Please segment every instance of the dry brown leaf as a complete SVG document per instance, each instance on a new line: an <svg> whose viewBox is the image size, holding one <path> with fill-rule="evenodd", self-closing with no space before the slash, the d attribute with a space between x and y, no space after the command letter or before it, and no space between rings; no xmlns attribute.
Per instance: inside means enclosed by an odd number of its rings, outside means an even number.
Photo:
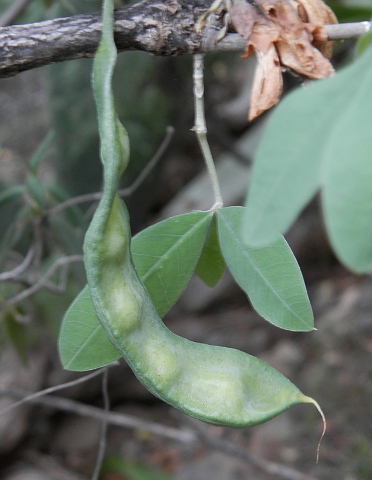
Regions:
<svg viewBox="0 0 372 480"><path fill-rule="evenodd" d="M327 41L327 36L323 25L338 22L332 11L320 0L255 0L255 4L258 8L244 1L234 0L229 10L232 22L240 35L247 40L247 48L245 56L249 56L255 51L258 62L256 69L249 113L249 121L277 103L282 92L282 84L281 65L288 67L300 74L313 79L320 79L335 73L329 60L333 43Z"/></svg>
<svg viewBox="0 0 372 480"><path fill-rule="evenodd" d="M304 41L301 39L295 39L290 43L283 41L276 42L276 45L280 58L281 63L298 73L312 79L321 79L331 75L334 73L334 69L328 59L323 56L321 52L314 47L309 46L309 43Z"/></svg>
<svg viewBox="0 0 372 480"><path fill-rule="evenodd" d="M237 32L246 40L250 38L254 24L258 22L260 14L251 4L245 2L233 5L229 12L231 20L234 25Z"/></svg>
<svg viewBox="0 0 372 480"><path fill-rule="evenodd" d="M252 90L248 116L248 120L252 120L268 109L275 105L279 100L282 92L283 84L281 68L278 54L274 44L278 40L280 31L276 24L268 19L249 3L243 3L232 7L229 12L232 21L236 29L241 36L247 40L247 48L243 58L250 56L254 52L256 52L257 63ZM246 24L247 17L249 19Z"/></svg>
<svg viewBox="0 0 372 480"><path fill-rule="evenodd" d="M338 23L337 18L332 10L321 0L294 0L298 5L299 10L303 9L306 13L307 18L306 22L313 26L314 26L313 32L314 39L313 44L326 58L331 59L333 42L327 40L327 34L322 25L326 25Z"/></svg>
<svg viewBox="0 0 372 480"><path fill-rule="evenodd" d="M273 43L271 45L268 52L264 54L257 50L257 61L258 61L255 73L248 116L248 120L250 121L260 115L265 111L277 104L282 93L283 84L281 68L277 51Z"/></svg>
<svg viewBox="0 0 372 480"><path fill-rule="evenodd" d="M328 60L319 51L312 43L314 39L311 29L302 20L297 10L293 5L293 1L283 0L257 0L257 3L266 15L276 23L280 28L280 40L276 43L281 63L298 73L308 77L317 79L326 77L333 73L333 68ZM310 3L319 0L302 0ZM322 25L320 24L312 26L315 28Z"/></svg>
<svg viewBox="0 0 372 480"><path fill-rule="evenodd" d="M306 23L310 23L316 25L316 26L323 25L338 23L337 18L331 8L326 5L322 0L294 0L298 5L304 9L307 15L307 19Z"/></svg>

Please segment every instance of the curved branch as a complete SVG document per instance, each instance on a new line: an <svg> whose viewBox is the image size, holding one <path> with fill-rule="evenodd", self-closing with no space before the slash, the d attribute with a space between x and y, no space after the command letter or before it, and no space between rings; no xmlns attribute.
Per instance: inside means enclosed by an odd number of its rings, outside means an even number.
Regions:
<svg viewBox="0 0 372 480"><path fill-rule="evenodd" d="M101 14L97 13L77 15L24 25L16 25L0 28L0 77L9 77L22 71L49 64L84 57L92 57L96 50L100 39L101 29ZM202 36L194 31L194 23L208 7L211 1L204 2L197 0L145 0L134 5L116 10L115 15L115 41L119 51L128 50L142 50L157 55L178 55L197 52L200 48Z"/></svg>
<svg viewBox="0 0 372 480"><path fill-rule="evenodd" d="M210 5L211 0L145 0L131 6L118 9L115 13L115 40L119 51L132 50L141 50L155 55L168 56L177 56L187 53L191 54L215 51L240 51L245 49L245 41L237 34L230 34L220 42L216 43L219 22L203 29L198 35L195 31L194 24ZM57 62L93 56L99 43L101 30L101 13L77 15L24 25L16 25L0 28L0 78L15 75L23 71ZM370 21L352 24L326 26L330 40L357 37L370 30Z"/></svg>

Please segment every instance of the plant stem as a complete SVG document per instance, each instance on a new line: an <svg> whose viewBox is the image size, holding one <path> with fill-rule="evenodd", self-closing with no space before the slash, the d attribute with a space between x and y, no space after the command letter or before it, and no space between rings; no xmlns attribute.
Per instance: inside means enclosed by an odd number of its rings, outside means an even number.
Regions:
<svg viewBox="0 0 372 480"><path fill-rule="evenodd" d="M207 131L205 119L204 104L204 77L203 73L204 65L204 54L196 54L193 58L193 72L194 92L195 114L195 124L192 130L195 132L201 149L204 160L212 185L215 201L212 209L217 209L223 207L223 202L219 183L215 166L208 142L207 137Z"/></svg>

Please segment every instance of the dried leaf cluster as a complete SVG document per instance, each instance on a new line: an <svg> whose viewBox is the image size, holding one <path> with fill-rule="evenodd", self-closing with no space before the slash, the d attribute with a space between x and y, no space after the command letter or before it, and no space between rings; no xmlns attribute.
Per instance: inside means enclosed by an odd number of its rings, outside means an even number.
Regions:
<svg viewBox="0 0 372 480"><path fill-rule="evenodd" d="M334 70L329 60L332 52L332 42L327 41L327 34L323 25L337 23L337 19L331 9L321 0L251 0L250 4L245 0L216 0L209 11L219 11L221 2L225 3L225 7L236 30L248 43L244 57L248 57L255 53L258 61L256 69L248 116L248 120L252 120L277 103L281 95L283 87L282 71L283 67L287 67L300 74L312 79L320 79L333 74Z"/></svg>

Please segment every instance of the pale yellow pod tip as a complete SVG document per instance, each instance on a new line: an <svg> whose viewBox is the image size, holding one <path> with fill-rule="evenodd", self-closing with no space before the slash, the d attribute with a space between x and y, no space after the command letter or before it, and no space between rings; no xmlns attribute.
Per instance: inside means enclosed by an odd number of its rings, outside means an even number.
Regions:
<svg viewBox="0 0 372 480"><path fill-rule="evenodd" d="M316 400L310 397L306 396L302 399L304 403L310 403L314 405L318 411L321 416L323 423L323 428L322 433L317 446L316 459L316 463L318 463L321 443L325 434L326 430L326 419L324 414L320 406Z"/></svg>

